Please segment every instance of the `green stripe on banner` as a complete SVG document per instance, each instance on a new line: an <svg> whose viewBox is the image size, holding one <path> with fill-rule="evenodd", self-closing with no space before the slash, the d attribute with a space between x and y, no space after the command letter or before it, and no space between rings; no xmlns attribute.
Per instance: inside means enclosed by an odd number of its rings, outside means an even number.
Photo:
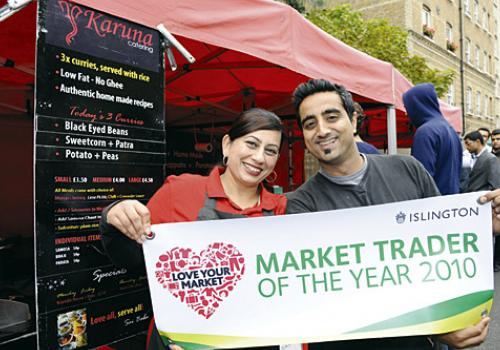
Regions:
<svg viewBox="0 0 500 350"><path fill-rule="evenodd" d="M160 335L162 338L163 342L168 344L168 339L170 339L176 344L187 350L200 350L228 348L244 347L242 348L265 346L269 344L299 344L304 338L290 337L246 337L223 335L197 334L185 333L174 333L159 331Z"/></svg>
<svg viewBox="0 0 500 350"><path fill-rule="evenodd" d="M488 290L473 293L439 303L414 311L366 326L346 333L368 332L409 326L445 319L464 312L484 303L492 299L494 294L494 290Z"/></svg>
<svg viewBox="0 0 500 350"><path fill-rule="evenodd" d="M169 339L186 350L203 350L220 348L239 347L247 347L253 344L259 344L259 339L262 343L262 339L258 338L244 337L220 335L199 334L181 333L171 333L160 331L159 332L164 344L169 344L168 338Z"/></svg>
<svg viewBox="0 0 500 350"><path fill-rule="evenodd" d="M186 350L205 350L214 349L214 346L209 345L201 344L186 342L176 341L175 344L180 346L181 347ZM164 344L168 344L167 337L162 337Z"/></svg>

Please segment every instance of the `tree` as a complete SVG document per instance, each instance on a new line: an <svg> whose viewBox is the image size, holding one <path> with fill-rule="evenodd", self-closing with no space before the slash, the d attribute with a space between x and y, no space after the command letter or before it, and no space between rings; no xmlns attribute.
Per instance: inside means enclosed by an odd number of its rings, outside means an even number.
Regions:
<svg viewBox="0 0 500 350"><path fill-rule="evenodd" d="M305 11L305 7L303 1L299 0L285 0L284 2L295 9L296 10L301 13L304 13Z"/></svg>
<svg viewBox="0 0 500 350"><path fill-rule="evenodd" d="M404 29L389 24L386 19L374 19L364 20L359 11L354 11L349 4L343 4L333 8L325 9L315 9L306 14L306 18L325 31L345 43L376 58L389 62L414 84L425 82L430 82L434 84L439 97L444 96L453 80L455 73L451 70L440 70L430 68L423 57L412 55L408 52L407 43L408 34Z"/></svg>

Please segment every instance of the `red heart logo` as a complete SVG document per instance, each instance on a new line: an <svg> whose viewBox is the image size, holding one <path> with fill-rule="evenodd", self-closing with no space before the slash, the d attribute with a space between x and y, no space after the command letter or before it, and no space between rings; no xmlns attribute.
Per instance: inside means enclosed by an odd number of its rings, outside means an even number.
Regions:
<svg viewBox="0 0 500 350"><path fill-rule="evenodd" d="M211 317L219 307L221 302L232 292L244 273L245 259L234 245L218 242L211 244L199 254L195 253L192 249L176 247L161 255L157 260L155 274L158 282L182 302L207 319Z"/></svg>

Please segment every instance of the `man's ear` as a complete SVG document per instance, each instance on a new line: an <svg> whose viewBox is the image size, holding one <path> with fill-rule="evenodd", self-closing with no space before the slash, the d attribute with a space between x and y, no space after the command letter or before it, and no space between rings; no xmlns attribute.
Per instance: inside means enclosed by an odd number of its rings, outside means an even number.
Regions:
<svg viewBox="0 0 500 350"><path fill-rule="evenodd" d="M357 117L357 112L354 111L352 115L351 121L351 125L352 124L355 129L357 125L357 121L358 115Z"/></svg>

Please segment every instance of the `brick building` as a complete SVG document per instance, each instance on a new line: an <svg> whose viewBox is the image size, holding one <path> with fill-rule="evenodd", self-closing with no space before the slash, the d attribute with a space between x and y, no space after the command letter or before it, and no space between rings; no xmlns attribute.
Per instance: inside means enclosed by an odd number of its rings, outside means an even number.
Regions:
<svg viewBox="0 0 500 350"><path fill-rule="evenodd" d="M409 34L408 46L410 53L425 57L430 67L442 70L451 69L456 72L454 81L444 99L452 105L462 107L465 112L465 131L474 130L482 126L493 128L500 127L500 93L498 85L500 70L500 49L498 44L499 32L498 20L500 17L499 0L461 0L424 0L390 0L386 1L370 0L305 0L306 8L318 7L329 7L343 3L350 3L354 9L361 11L365 18L386 18L392 24L405 28ZM463 66L463 74L460 73Z"/></svg>

